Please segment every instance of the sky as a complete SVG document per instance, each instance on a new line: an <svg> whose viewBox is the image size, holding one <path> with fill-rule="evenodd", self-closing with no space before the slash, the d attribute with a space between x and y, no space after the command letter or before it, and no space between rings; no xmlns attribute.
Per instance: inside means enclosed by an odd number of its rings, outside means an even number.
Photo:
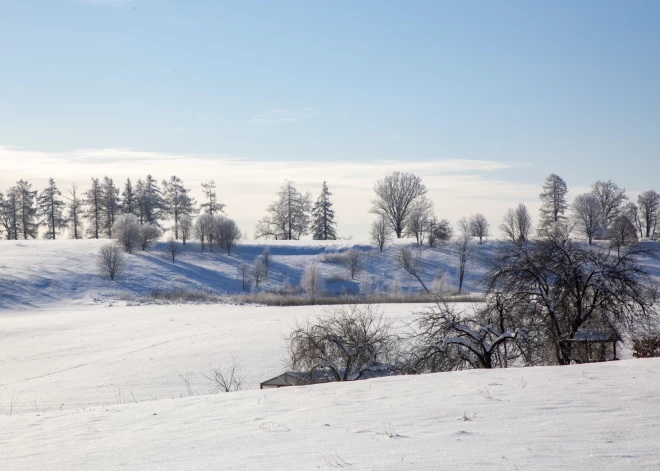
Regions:
<svg viewBox="0 0 660 471"><path fill-rule="evenodd" d="M64 187L75 181L83 188L92 176L111 175L118 181L153 174L159 181L177 173L199 195L201 182L214 178L228 212L249 233L286 177L296 182L302 190L317 194L326 179L336 201L340 235L366 235L374 181L395 170L417 172L429 188L439 216L454 220L481 210L496 227L507 208L524 201L536 211L541 183L548 174L557 173L567 181L571 197L587 190L596 179L612 179L632 194L655 187L660 165L660 1L410 1L315 1L25 0L0 0L0 191L22 177L41 187L51 175Z"/></svg>

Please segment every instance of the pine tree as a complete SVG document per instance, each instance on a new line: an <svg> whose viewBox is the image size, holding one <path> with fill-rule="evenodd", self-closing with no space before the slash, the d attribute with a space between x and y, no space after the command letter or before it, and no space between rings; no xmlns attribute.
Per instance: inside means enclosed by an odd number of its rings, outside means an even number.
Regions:
<svg viewBox="0 0 660 471"><path fill-rule="evenodd" d="M124 187L122 194L122 198L121 207L123 213L138 215L138 206L136 194L133 188L130 178L127 178Z"/></svg>
<svg viewBox="0 0 660 471"><path fill-rule="evenodd" d="M102 226L108 238L112 238L112 227L119 212L120 207L119 198L119 190L114 184L113 179L105 176L101 185L101 216Z"/></svg>
<svg viewBox="0 0 660 471"><path fill-rule="evenodd" d="M189 195L189 190L184 187L183 182L179 177L172 176L169 181L163 180L163 200L164 204L163 211L164 214L174 220L175 240L179 240L179 227L182 217L191 215L194 211L195 201Z"/></svg>
<svg viewBox="0 0 660 471"><path fill-rule="evenodd" d="M312 235L314 240L337 240L335 214L332 208L333 204L330 200L330 194L325 180L322 186L322 190L312 210Z"/></svg>
<svg viewBox="0 0 660 471"><path fill-rule="evenodd" d="M18 240L18 208L17 187L11 187L6 196L0 205L0 223L4 229L5 235L8 240Z"/></svg>
<svg viewBox="0 0 660 471"><path fill-rule="evenodd" d="M205 197L205 201L200 206L203 211L207 214L212 216L220 212L224 212L223 210L226 205L217 201L216 188L216 183L212 180L206 183L202 183L202 187Z"/></svg>
<svg viewBox="0 0 660 471"><path fill-rule="evenodd" d="M21 179L16 186L17 208L18 236L24 239L37 238L39 223L36 221L38 212L35 204L37 192L31 189L31 184Z"/></svg>
<svg viewBox="0 0 660 471"><path fill-rule="evenodd" d="M57 230L67 227L67 220L64 216L63 212L66 205L61 197L62 195L53 178L50 178L47 187L42 191L37 199L37 202L40 214L46 223L47 231L44 237L55 240Z"/></svg>
<svg viewBox="0 0 660 471"><path fill-rule="evenodd" d="M539 232L546 233L552 230L557 224L566 220L564 214L568 206L566 199L566 195L568 191L565 181L559 176L555 174L551 174L546 179L539 196L542 202L540 211Z"/></svg>
<svg viewBox="0 0 660 471"><path fill-rule="evenodd" d="M83 234L82 227L83 212L82 203L78 194L77 184L73 184L69 192L67 207L68 213L68 219L70 226L70 234L73 239L81 239Z"/></svg>
<svg viewBox="0 0 660 471"><path fill-rule="evenodd" d="M98 178L92 178L92 186L84 195L84 203L86 207L85 217L89 223L87 229L87 237L99 239L102 228L102 192L100 183Z"/></svg>

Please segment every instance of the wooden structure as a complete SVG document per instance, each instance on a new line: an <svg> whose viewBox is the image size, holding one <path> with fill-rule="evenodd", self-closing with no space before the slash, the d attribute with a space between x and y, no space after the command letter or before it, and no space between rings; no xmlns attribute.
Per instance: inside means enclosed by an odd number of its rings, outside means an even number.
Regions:
<svg viewBox="0 0 660 471"><path fill-rule="evenodd" d="M617 360L617 343L622 340L616 330L608 328L585 328L577 331L573 339L568 339L561 341L568 345L572 360L577 363L583 363L600 362Z"/></svg>

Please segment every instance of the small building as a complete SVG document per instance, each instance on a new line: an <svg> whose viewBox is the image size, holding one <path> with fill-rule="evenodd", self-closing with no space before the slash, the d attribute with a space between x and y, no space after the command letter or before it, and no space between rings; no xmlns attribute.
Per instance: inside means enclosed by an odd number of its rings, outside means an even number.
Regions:
<svg viewBox="0 0 660 471"><path fill-rule="evenodd" d="M260 389L267 389L284 387L289 386L294 386L327 382L329 381L324 372L322 371L316 371L314 375L310 375L309 373L301 372L293 372L289 371L261 383L260 384Z"/></svg>
<svg viewBox="0 0 660 471"><path fill-rule="evenodd" d="M617 343L623 340L615 330L610 328L585 328L577 331L573 339L569 339L561 341L570 344L571 357L574 362L579 363L601 362L608 361L617 360Z"/></svg>

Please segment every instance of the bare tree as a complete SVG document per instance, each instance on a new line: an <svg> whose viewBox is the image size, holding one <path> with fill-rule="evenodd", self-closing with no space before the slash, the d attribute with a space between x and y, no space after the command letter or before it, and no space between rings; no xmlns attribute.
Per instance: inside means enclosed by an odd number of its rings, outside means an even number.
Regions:
<svg viewBox="0 0 660 471"><path fill-rule="evenodd" d="M543 316L541 320L544 333L552 343L558 364L569 364L572 360L571 348L576 332L585 325L596 324L610 328L625 327L629 328L639 322L644 322L654 315L653 307L647 300L649 275L639 262L641 256L656 256L654 252L639 244L630 245L616 254L609 248L586 246L567 237L543 238L534 244L503 244L491 260L492 266L485 280L488 293L500 292L534 301L542 308Z"/></svg>
<svg viewBox="0 0 660 471"><path fill-rule="evenodd" d="M458 223L459 231L458 237L454 244L455 251L458 259L459 282L458 291L460 295L462 292L463 282L468 263L470 262L474 252L474 248L472 240L470 223L463 217Z"/></svg>
<svg viewBox="0 0 660 471"><path fill-rule="evenodd" d="M528 240L532 225L532 219L526 206L521 202L516 209L509 209L506 214L500 227L506 238L516 243L521 243Z"/></svg>
<svg viewBox="0 0 660 471"><path fill-rule="evenodd" d="M239 279L241 280L242 286L242 290L245 291L246 289L248 280L250 276L250 268L246 263L242 263L237 267Z"/></svg>
<svg viewBox="0 0 660 471"><path fill-rule="evenodd" d="M594 238L603 233L605 229L606 221L601 204L597 197L592 193L586 193L577 196L572 204L572 219L574 223L575 230L580 234L587 238L589 244L591 245Z"/></svg>
<svg viewBox="0 0 660 471"><path fill-rule="evenodd" d="M638 242L637 230L628 217L624 215L620 215L612 222L610 229L610 239L612 246L617 247L617 253L620 254L620 248Z"/></svg>
<svg viewBox="0 0 660 471"><path fill-rule="evenodd" d="M315 263L311 263L306 266L303 272L301 279L300 284L305 293L309 296L312 304L315 304L316 300L324 293L324 281L320 271L319 265Z"/></svg>
<svg viewBox="0 0 660 471"><path fill-rule="evenodd" d="M216 183L212 180L206 183L202 183L202 187L205 198L204 202L200 205L202 210L207 214L211 216L215 215L223 211L225 204L218 202L216 192Z"/></svg>
<svg viewBox="0 0 660 471"><path fill-rule="evenodd" d="M309 229L310 213L312 208L311 197L310 193L301 194L295 187L294 183L287 180L278 193L278 199L267 208L267 216L260 220L255 231L255 238L267 238L271 237L277 240L290 240L299 239L302 235L306 235Z"/></svg>
<svg viewBox="0 0 660 471"><path fill-rule="evenodd" d="M145 251L152 247L158 240L161 236L161 230L156 224L146 222L140 227L139 244L142 251Z"/></svg>
<svg viewBox="0 0 660 471"><path fill-rule="evenodd" d="M492 305L489 301L483 309L474 315L458 314L449 304L439 303L418 314L414 324L415 329L411 366L413 372L438 371L462 369L467 365L473 368L492 368L498 365L506 368L506 361L516 356L515 343L519 336L524 336L526 332L522 327L509 327L503 322L498 322L497 316L493 316ZM513 349L506 350L508 344L514 344ZM501 308L499 313L504 313Z"/></svg>
<svg viewBox="0 0 660 471"><path fill-rule="evenodd" d="M141 227L138 218L133 214L126 213L116 217L112 229L113 236L126 252L131 253L140 245L140 235Z"/></svg>
<svg viewBox="0 0 660 471"><path fill-rule="evenodd" d="M421 197L413 204L413 208L410 213L407 219L405 233L408 236L414 236L418 245L422 245L423 243L429 228L429 220L434 217L433 214L433 203L425 198L427 197Z"/></svg>
<svg viewBox="0 0 660 471"><path fill-rule="evenodd" d="M364 257L363 253L358 248L352 247L346 251L343 255L343 263L348 270L352 280L354 280L358 272L363 268L364 262Z"/></svg>
<svg viewBox="0 0 660 471"><path fill-rule="evenodd" d="M383 370L388 371L392 369L390 362L394 359L398 345L395 337L392 332L391 322L386 320L376 305L365 305L341 306L325 312L316 318L297 324L287 339L290 369L308 374L311 383L315 380L326 381L349 381L382 375Z"/></svg>
<svg viewBox="0 0 660 471"><path fill-rule="evenodd" d="M263 261L259 256L255 261L250 273L250 275L256 289L258 289L259 285L266 279L266 269Z"/></svg>
<svg viewBox="0 0 660 471"><path fill-rule="evenodd" d="M420 199L424 197L427 192L425 185L421 182L421 178L409 173L392 172L392 174L380 180L375 184L374 189L376 197L372 202L372 212L386 217L387 222L398 238L402 237L405 226L412 211L416 208L415 204L419 203Z"/></svg>
<svg viewBox="0 0 660 471"><path fill-rule="evenodd" d="M212 382L216 389L220 392L235 392L241 390L245 381L245 377L242 373L242 369L240 362L236 356L232 355L230 363L224 367L216 367L207 374L202 374L205 378Z"/></svg>
<svg viewBox="0 0 660 471"><path fill-rule="evenodd" d="M638 197L639 214L645 230L645 237L652 237L655 232L655 230L658 220L660 209L660 195L654 190L649 190L641 193Z"/></svg>
<svg viewBox="0 0 660 471"><path fill-rule="evenodd" d="M182 180L176 176L171 176L170 180L162 180L163 189L162 193L163 197L163 211L164 215L170 217L174 222L174 236L177 241L180 235L179 230L181 218L185 216L189 216L195 211L194 207L196 203L194 199L190 197L189 190L184 185Z"/></svg>
<svg viewBox="0 0 660 471"><path fill-rule="evenodd" d="M396 256L396 260L399 266L416 279L427 293L431 293L425 284L422 279L424 264L421 254L415 255L410 247L406 246L402 246Z"/></svg>
<svg viewBox="0 0 660 471"><path fill-rule="evenodd" d="M601 206L605 221L606 227L609 227L620 214L622 206L627 198L625 193L625 189L619 188L618 185L610 180L606 181L597 180L592 186L592 192L597 198Z"/></svg>
<svg viewBox="0 0 660 471"><path fill-rule="evenodd" d="M391 230L388 225L385 216L381 214L371 223L370 234L372 242L376 244L382 254L385 244L389 241L391 234Z"/></svg>
<svg viewBox="0 0 660 471"><path fill-rule="evenodd" d="M70 226L70 234L73 239L81 239L83 236L83 227L82 223L83 215L83 211L82 202L80 198L76 184L73 184L71 188L68 191L68 196L64 198L68 200L67 206L68 212L68 219Z"/></svg>
<svg viewBox="0 0 660 471"><path fill-rule="evenodd" d="M624 207L624 212L625 216L629 219L634 226L638 232L640 238L644 237L644 228L640 217L639 210L638 206L633 202L628 202Z"/></svg>
<svg viewBox="0 0 660 471"><path fill-rule="evenodd" d="M201 249L203 252L205 249L205 243L208 242L212 245L210 248L212 253L213 227L213 217L209 214L203 214L198 217L195 222L193 230L194 236L196 239L200 241Z"/></svg>
<svg viewBox="0 0 660 471"><path fill-rule="evenodd" d="M489 236L489 228L490 226L485 216L480 213L478 213L471 216L469 222L471 235L479 238L479 244L481 245L483 242L483 238Z"/></svg>
<svg viewBox="0 0 660 471"><path fill-rule="evenodd" d="M187 242L192 238L193 232L194 222L191 216L187 215L180 216L179 227L179 234L181 238L183 245L185 246Z"/></svg>
<svg viewBox="0 0 660 471"><path fill-rule="evenodd" d="M181 243L173 237L170 237L166 243L166 249L167 253L171 256L173 265L176 258L181 252Z"/></svg>
<svg viewBox="0 0 660 471"><path fill-rule="evenodd" d="M126 267L126 257L122 249L117 244L111 243L102 246L97 257L97 269L103 274L109 276L111 280L114 280L116 276L122 273Z"/></svg>
<svg viewBox="0 0 660 471"><path fill-rule="evenodd" d="M238 226L234 220L228 218L224 218L219 225L219 238L222 242L227 251L227 254L231 254L231 251L235 248L239 241L241 237L241 232Z"/></svg>

